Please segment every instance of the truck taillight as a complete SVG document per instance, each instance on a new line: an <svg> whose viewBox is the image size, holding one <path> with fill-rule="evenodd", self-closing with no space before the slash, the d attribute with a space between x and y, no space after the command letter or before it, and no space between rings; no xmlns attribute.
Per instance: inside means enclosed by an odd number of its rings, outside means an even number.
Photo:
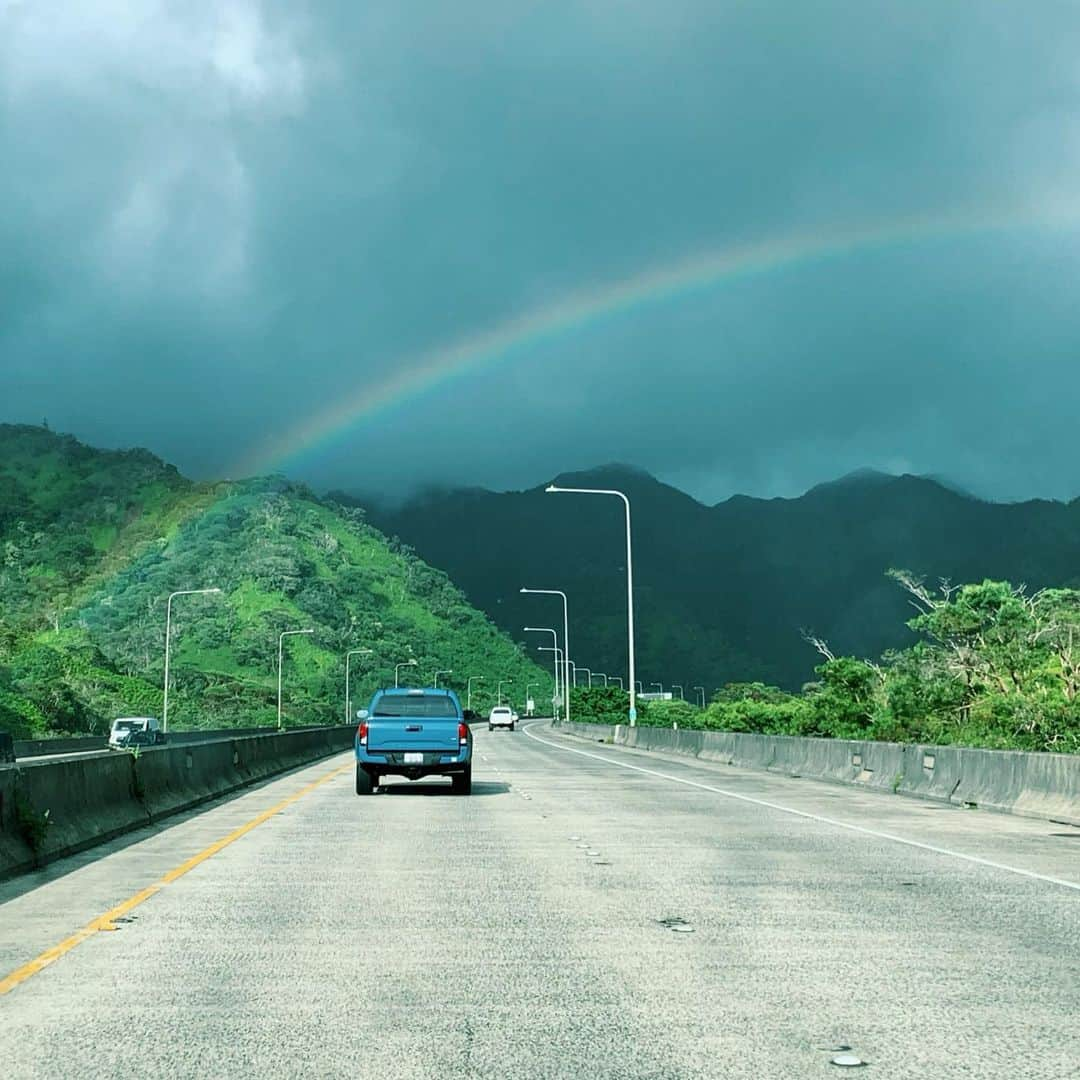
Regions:
<svg viewBox="0 0 1080 1080"><path fill-rule="evenodd" d="M468 737L468 726L463 722L459 722L458 730L459 742L461 744L466 744Z"/></svg>
<svg viewBox="0 0 1080 1080"><path fill-rule="evenodd" d="M365 722L361 722L358 729L358 738L361 745L366 745L368 734L368 724Z"/></svg>

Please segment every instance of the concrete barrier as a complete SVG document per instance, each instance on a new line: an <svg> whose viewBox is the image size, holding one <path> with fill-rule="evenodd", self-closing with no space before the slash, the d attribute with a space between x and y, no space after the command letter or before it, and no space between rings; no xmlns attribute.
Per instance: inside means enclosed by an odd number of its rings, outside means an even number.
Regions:
<svg viewBox="0 0 1080 1080"><path fill-rule="evenodd" d="M878 742L837 740L836 745L842 754L848 758L855 773L851 782L856 785L899 793L906 767L906 752L904 744Z"/></svg>
<svg viewBox="0 0 1080 1080"><path fill-rule="evenodd" d="M26 740L13 740L15 759L107 749L107 735L80 736ZM242 735L255 734L277 734L277 727L253 727L249 728L236 728L169 731L166 745L235 738ZM320 726L311 730L321 730Z"/></svg>
<svg viewBox="0 0 1080 1080"><path fill-rule="evenodd" d="M12 766L0 767L0 868L21 865L33 855L22 834L19 818L16 781L18 771Z"/></svg>
<svg viewBox="0 0 1080 1080"><path fill-rule="evenodd" d="M707 731L702 733L702 746L697 756L701 759L712 762L726 764L732 764L734 748L734 733L730 732Z"/></svg>
<svg viewBox="0 0 1080 1080"><path fill-rule="evenodd" d="M193 806L241 786L245 779L234 764L235 747L242 739L234 741L223 740L168 747L141 754L133 765L138 785L138 795L152 821ZM282 768L291 767L291 760L282 764Z"/></svg>
<svg viewBox="0 0 1080 1080"><path fill-rule="evenodd" d="M145 748L138 754L105 751L69 760L18 763L0 767L0 877L9 876L75 852L271 776L350 748L356 731L352 724L197 741Z"/></svg>
<svg viewBox="0 0 1080 1080"><path fill-rule="evenodd" d="M13 740L14 754L17 759L52 754L61 754L105 749L107 745L107 736L83 736L26 740Z"/></svg>
<svg viewBox="0 0 1080 1080"><path fill-rule="evenodd" d="M872 788L877 790L1011 813L1080 826L1080 756L833 739L767 735L619 725L613 726L575 722L558 726L560 730L586 739L784 774Z"/></svg>
<svg viewBox="0 0 1080 1080"><path fill-rule="evenodd" d="M906 746L904 774L898 789L899 793L945 802L952 802L961 781L963 764L963 748L912 744Z"/></svg>
<svg viewBox="0 0 1080 1080"><path fill-rule="evenodd" d="M623 725L608 725L560 721L557 727L558 731L570 734L593 741L600 741L610 742L623 741L616 736L621 732L632 730Z"/></svg>
<svg viewBox="0 0 1080 1080"><path fill-rule="evenodd" d="M132 754L102 754L98 756L16 766L16 795L24 838L40 865L64 854L74 852L148 823L151 817L144 804L138 799ZM25 832L39 824L43 835L38 841L31 840Z"/></svg>

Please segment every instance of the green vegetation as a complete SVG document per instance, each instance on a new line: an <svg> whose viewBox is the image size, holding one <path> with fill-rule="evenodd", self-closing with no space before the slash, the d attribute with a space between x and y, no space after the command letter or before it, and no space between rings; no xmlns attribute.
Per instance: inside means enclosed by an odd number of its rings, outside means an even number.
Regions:
<svg viewBox="0 0 1080 1080"><path fill-rule="evenodd" d="M104 731L115 715L161 714L166 597L178 589L218 586L221 596L185 596L174 602L170 723L178 727L249 726L275 722L278 633L312 627L314 635L285 639L285 713L287 724L331 722L344 717L344 656L348 649L370 648L374 655L354 657L352 694L354 709L379 685L393 684L393 664L415 658L409 681L428 684L437 670L454 669L441 683L464 691L468 675L487 677L474 686L473 707L484 712L494 703L497 679L512 679L510 698L520 709L527 683L538 683L537 701L550 694L551 676L467 602L446 576L367 524L363 511L318 498L307 488L276 478L210 485L193 484L147 451L103 452L40 428L0 426L0 728L20 737ZM875 662L834 654L824 640L808 638L821 654L816 680L795 694L758 682L732 683L719 690L704 711L681 701L642 704L641 724L740 731L1080 752L1080 590L1053 588L1032 592L998 581L931 589L909 572L891 572L919 613L906 624L920 640ZM614 689L574 690L574 717L615 724L625 716L625 695ZM469 523L463 518L447 527L465 532Z"/></svg>
<svg viewBox="0 0 1080 1080"><path fill-rule="evenodd" d="M51 822L49 809L40 814L31 804L22 792L16 789L15 798L15 813L17 829L27 845L35 854L39 852L44 844Z"/></svg>
<svg viewBox="0 0 1080 1080"><path fill-rule="evenodd" d="M730 684L718 691L704 711L681 701L642 703L638 722L644 725L826 737L961 745L1080 753L1080 591L1048 588L1029 595L1024 588L992 581L933 590L907 572L893 571L890 575L906 590L919 612L907 625L923 638L909 649L887 652L879 663L832 654L825 642L811 638L824 659L816 669L819 678L797 695L759 683ZM624 722L625 696L615 690L576 691L576 718L603 723Z"/></svg>
<svg viewBox="0 0 1080 1080"><path fill-rule="evenodd" d="M409 681L430 684L436 669L453 669L454 675L439 682L464 691L467 675L485 675L488 682L474 684L473 708L493 705L496 679L512 679L517 701L529 681L550 687L550 678L467 602L447 577L365 523L363 512L320 500L309 489L275 478L211 485L195 485L146 451L103 452L40 428L0 425L0 728L20 738L103 731L116 715L161 715L166 598L175 590L217 586L222 596L182 596L174 601L169 721L175 727L251 726L276 722L278 634L283 630L313 628L313 636L285 638L285 712L287 724L336 722L344 717L345 651L368 647L374 655L353 657L351 694L355 711L379 685L393 684L393 663L414 658Z"/></svg>
<svg viewBox="0 0 1080 1080"><path fill-rule="evenodd" d="M553 478L560 486L624 490L633 504L637 670L668 682L715 687L721 681L770 683L795 692L814 676L815 652L797 636L808 625L828 641L837 655L874 657L913 645L908 598L884 577L889 567L907 567L933 581L979 582L985 579L1024 581L1032 591L1047 587L1080 588L1080 501L992 504L961 494L926 478L858 474L790 499L758 499L736 496L710 508L636 470L610 466ZM560 625L558 601L517 594L518 585L555 583L570 596L574 649L593 670L626 673L625 570L621 557L623 511L617 500L546 494L542 485L532 490L499 493L471 490L425 493L402 505L366 501L369 522L412 545L421 557L445 570L475 605L513 635L521 625Z"/></svg>

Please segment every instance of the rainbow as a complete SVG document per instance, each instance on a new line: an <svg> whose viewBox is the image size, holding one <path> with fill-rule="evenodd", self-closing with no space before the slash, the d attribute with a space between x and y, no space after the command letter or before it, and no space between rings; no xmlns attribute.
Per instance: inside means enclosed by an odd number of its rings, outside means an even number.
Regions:
<svg viewBox="0 0 1080 1080"><path fill-rule="evenodd" d="M452 380L509 361L536 346L570 335L598 321L740 280L794 268L810 262L841 259L863 251L1032 228L1070 228L1080 224L1080 212L1070 207L1051 210L922 216L856 229L795 233L761 242L703 254L574 294L553 305L509 319L480 332L399 363L397 371L381 380L367 381L335 399L334 403L253 449L228 475L244 476L277 470L304 454L318 450L362 422L445 385Z"/></svg>

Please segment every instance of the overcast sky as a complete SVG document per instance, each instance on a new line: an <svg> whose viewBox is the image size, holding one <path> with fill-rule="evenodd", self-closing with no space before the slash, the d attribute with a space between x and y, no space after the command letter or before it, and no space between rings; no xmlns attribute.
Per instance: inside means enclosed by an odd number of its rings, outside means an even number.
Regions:
<svg viewBox="0 0 1080 1080"><path fill-rule="evenodd" d="M797 235L842 233L918 218L972 218L1008 227L934 233L797 263L627 310L515 351L512 357L357 423L332 442L272 466L321 486L399 489L429 483L527 487L565 470L618 460L641 466L711 502L734 492L787 496L861 466L943 475L986 496L1080 496L1080 123L1080 6L1072 0L664 0L344 0L298 4L284 0L97 0L92 4L0 0L0 421L41 421L101 446L147 445L194 477L226 476L281 433L454 343L685 259Z"/></svg>

